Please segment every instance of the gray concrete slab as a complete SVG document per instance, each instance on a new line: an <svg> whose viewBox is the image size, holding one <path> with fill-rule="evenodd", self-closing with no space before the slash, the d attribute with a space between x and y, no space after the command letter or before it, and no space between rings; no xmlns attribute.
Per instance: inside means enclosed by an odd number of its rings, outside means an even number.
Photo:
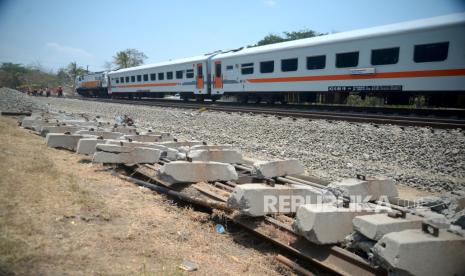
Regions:
<svg viewBox="0 0 465 276"><path fill-rule="evenodd" d="M362 234L366 237L373 240L379 240L385 235L392 232L397 232L409 229L420 229L424 218L410 214L406 214L406 218L396 217L398 218L391 217L386 214L374 214L370 215L366 215L353 218L353 228L358 232Z"/></svg>
<svg viewBox="0 0 465 276"><path fill-rule="evenodd" d="M233 148L233 146L231 145L223 144L221 145L195 145L189 148L191 149L188 150L192 151L197 150L232 150Z"/></svg>
<svg viewBox="0 0 465 276"><path fill-rule="evenodd" d="M40 130L40 132L41 136L46 137L47 134L50 133L67 133L65 132L74 133L82 129L82 127L76 126L42 126Z"/></svg>
<svg viewBox="0 0 465 276"><path fill-rule="evenodd" d="M126 140L114 140L110 139L105 143L110 144L123 146L132 147L145 147L157 149L161 151L162 151L162 153L161 158L165 158L171 161L174 161L178 159L178 150L164 146L159 144L147 142L130 142Z"/></svg>
<svg viewBox="0 0 465 276"><path fill-rule="evenodd" d="M21 121L21 127L26 128L24 129L29 129L37 131L40 131L43 126L57 126L57 122L52 120L32 119L26 119L27 117Z"/></svg>
<svg viewBox="0 0 465 276"><path fill-rule="evenodd" d="M216 149L208 150L205 149L201 150L189 150L187 157L194 161L210 161L228 163L235 163L239 164L243 163L242 154L235 150L230 149L220 150L214 150Z"/></svg>
<svg viewBox="0 0 465 276"><path fill-rule="evenodd" d="M204 181L227 181L236 180L238 176L233 166L229 164L216 162L212 162L196 161L192 162L182 161L174 161L163 165L158 172L158 177L165 182L173 184L178 183L194 183Z"/></svg>
<svg viewBox="0 0 465 276"><path fill-rule="evenodd" d="M373 248L374 259L391 272L392 275L423 275L427 276L446 275L465 275L465 238L449 232L445 230L439 230L439 234L437 237L417 229L389 233L383 236Z"/></svg>
<svg viewBox="0 0 465 276"><path fill-rule="evenodd" d="M117 132L122 133L128 135L136 135L137 131L138 130L134 127L126 126L117 126L112 129L113 132Z"/></svg>
<svg viewBox="0 0 465 276"><path fill-rule="evenodd" d="M310 241L317 244L335 244L344 241L344 238L353 232L352 220L357 216L372 214L377 210L386 212L389 209L383 208L377 209L375 205L371 204L350 203L348 208L339 207L334 204L315 204L301 205L297 210L293 228L296 232Z"/></svg>
<svg viewBox="0 0 465 276"><path fill-rule="evenodd" d="M258 161L253 164L256 170L257 176L263 178L269 178L289 175L293 175L300 174L304 173L304 168L300 161L293 159L287 160L265 161Z"/></svg>
<svg viewBox="0 0 465 276"><path fill-rule="evenodd" d="M114 145L99 144L95 147L99 150L94 153L92 163L103 163L126 164L152 164L158 162L161 154L161 151L155 149L140 147L131 148L129 147L121 147Z"/></svg>
<svg viewBox="0 0 465 276"><path fill-rule="evenodd" d="M239 210L242 214L253 217L258 217L270 214L276 214L280 213L285 214L291 214L296 212L297 208L301 205L322 202L326 202L330 199L327 191L304 185L278 185L272 186L264 184L253 183L249 184L242 184L236 186L228 199L227 203L231 208Z"/></svg>
<svg viewBox="0 0 465 276"><path fill-rule="evenodd" d="M163 137L160 135L125 135L124 138L129 141L140 142L163 142Z"/></svg>
<svg viewBox="0 0 465 276"><path fill-rule="evenodd" d="M166 146L166 147L175 148L177 149L181 147L189 147L189 148L196 145L203 145L203 142L201 141L178 141L174 142L159 142L158 144Z"/></svg>
<svg viewBox="0 0 465 276"><path fill-rule="evenodd" d="M104 139L120 139L125 135L122 133L114 132L97 130L91 131L93 130L80 130L75 133L77 134L92 135L101 137Z"/></svg>
<svg viewBox="0 0 465 276"><path fill-rule="evenodd" d="M358 197L362 199L362 200L368 197L372 200L376 200L384 198L397 197L398 193L394 180L384 177L367 177L365 180L356 178L349 178L334 182L328 185L329 188L341 191L345 195L353 197L353 198ZM357 200L355 201L361 202L361 200Z"/></svg>
<svg viewBox="0 0 465 276"><path fill-rule="evenodd" d="M89 136L72 134L50 133L46 135L46 143L48 147L57 148L61 148L68 149L74 151L77 149L77 145L80 139L85 138L97 138L94 136Z"/></svg>
<svg viewBox="0 0 465 276"><path fill-rule="evenodd" d="M105 139L95 138L83 138L78 141L76 152L76 153L80 154L91 155L95 153L97 144L103 144L107 141Z"/></svg>

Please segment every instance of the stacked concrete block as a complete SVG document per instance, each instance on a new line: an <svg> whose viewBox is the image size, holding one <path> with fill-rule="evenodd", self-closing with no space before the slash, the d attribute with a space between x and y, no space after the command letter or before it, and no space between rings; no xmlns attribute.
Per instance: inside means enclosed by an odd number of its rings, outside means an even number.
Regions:
<svg viewBox="0 0 465 276"><path fill-rule="evenodd" d="M191 147L190 148L191 151L198 150L229 150L233 149L232 145L228 145L224 144L226 145L195 145Z"/></svg>
<svg viewBox="0 0 465 276"><path fill-rule="evenodd" d="M302 205L297 209L295 221L293 225L293 229L308 240L317 244L333 244L342 242L344 238L353 232L353 228L352 221L355 217L370 214L377 212L388 212L387 208L376 206L372 204L350 203L348 207L349 208L339 207L331 203L326 204L314 204Z"/></svg>
<svg viewBox="0 0 465 276"><path fill-rule="evenodd" d="M379 240L385 235L392 232L397 232L410 229L420 229L424 218L419 216L408 214L404 217L392 217L385 214L371 214L373 215L368 215L356 217L353 220L353 226L356 231L362 234L366 237L373 240Z"/></svg>
<svg viewBox="0 0 465 276"><path fill-rule="evenodd" d="M83 138L97 138L96 136L84 135L70 134L54 133L50 133L46 135L46 143L48 147L70 149L68 150L76 151L79 140Z"/></svg>
<svg viewBox="0 0 465 276"><path fill-rule="evenodd" d="M465 275L465 237L443 230L439 230L437 236L430 233L424 232L420 229L413 229L389 233L383 236L373 248L374 259L390 272L394 275Z"/></svg>
<svg viewBox="0 0 465 276"><path fill-rule="evenodd" d="M181 183L193 183L205 181L205 182L212 181L226 181L237 180L238 176L233 166L229 164L216 162L210 162L196 161L192 162L180 161L174 161L163 165L158 172L158 177L162 180L170 184Z"/></svg>
<svg viewBox="0 0 465 276"><path fill-rule="evenodd" d="M127 126L117 126L112 129L113 132L117 132L122 133L126 135L136 135L137 133L137 129L135 127Z"/></svg>
<svg viewBox="0 0 465 276"><path fill-rule="evenodd" d="M83 138L79 140L76 151L79 155L80 154L90 155L95 153L97 144L103 144L107 141L105 139L98 137L96 138Z"/></svg>
<svg viewBox="0 0 465 276"><path fill-rule="evenodd" d="M163 141L161 135L125 135L124 138L129 141L142 142L161 142Z"/></svg>
<svg viewBox="0 0 465 276"><path fill-rule="evenodd" d="M131 147L144 147L156 149L157 149L163 152L162 153L161 158L165 158L171 161L174 161L178 159L178 153L179 153L176 149L170 148L167 147L159 144L144 142L131 142L124 140L117 140L111 139L106 141L107 144L111 144L116 145Z"/></svg>
<svg viewBox="0 0 465 276"><path fill-rule="evenodd" d="M189 150L187 157L194 161L210 161L228 163L235 163L239 164L243 163L242 154L235 150L230 149L222 150L204 150Z"/></svg>
<svg viewBox="0 0 465 276"><path fill-rule="evenodd" d="M203 145L204 143L200 141L171 141L167 142L160 142L157 144L163 145L170 148L174 148L178 149L182 147L186 147L189 148L198 145Z"/></svg>
<svg viewBox="0 0 465 276"><path fill-rule="evenodd" d="M326 202L331 199L326 191L309 186L303 185L279 185L271 186L264 184L251 183L253 184L243 184L236 186L228 199L227 203L231 208L239 210L243 214L253 217L258 217L270 214L275 214L279 213L288 214L295 213L298 207L305 204L318 203Z"/></svg>
<svg viewBox="0 0 465 276"><path fill-rule="evenodd" d="M352 178L344 179L340 181L329 184L328 187L331 189L339 191L345 195L345 196L349 196L354 198L358 198L360 200L355 200L360 202L370 197L370 200L377 200L385 198L386 199L392 197L398 197L398 192L395 183L392 179L381 177L375 178L365 178L367 179Z"/></svg>
<svg viewBox="0 0 465 276"><path fill-rule="evenodd" d="M266 161L259 161L254 163L253 165L256 170L257 176L263 178L268 178L279 177L288 175L292 175L301 174L304 172L304 168L300 161L293 159L288 160Z"/></svg>
<svg viewBox="0 0 465 276"><path fill-rule="evenodd" d="M82 129L82 127L72 126L42 126L40 132L41 136L46 137L47 134L50 133L74 133Z"/></svg>
<svg viewBox="0 0 465 276"><path fill-rule="evenodd" d="M161 136L161 141L173 141L173 138L170 133L166 132L148 131L144 132L141 132L140 135L145 136L143 135L152 136Z"/></svg>
<svg viewBox="0 0 465 276"><path fill-rule="evenodd" d="M58 124L52 120L33 119L28 119L26 118L22 120L21 127L25 128L26 129L32 129L30 130L40 131L42 127L47 126L55 126Z"/></svg>
<svg viewBox="0 0 465 276"><path fill-rule="evenodd" d="M126 164L141 164L148 163L152 164L158 162L161 154L161 151L154 149L142 147L127 147L115 145L103 144L97 144L96 148L97 150L94 154L92 162L97 163L103 163Z"/></svg>
<svg viewBox="0 0 465 276"><path fill-rule="evenodd" d="M124 135L123 133L113 132L108 131L92 130L80 130L75 133L77 134L92 135L96 136L101 137L104 139L119 139L123 137Z"/></svg>

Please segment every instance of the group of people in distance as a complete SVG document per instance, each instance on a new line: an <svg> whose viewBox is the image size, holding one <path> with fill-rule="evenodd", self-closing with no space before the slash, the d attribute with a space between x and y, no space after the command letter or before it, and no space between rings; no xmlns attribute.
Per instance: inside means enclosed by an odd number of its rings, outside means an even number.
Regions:
<svg viewBox="0 0 465 276"><path fill-rule="evenodd" d="M38 88L40 89L34 88L27 88L27 90L22 92L28 93L27 94L27 95L32 96L44 96L48 97L52 95L53 94L57 96L58 97L62 97L63 95L63 90L61 86L58 87L54 89L52 89L47 87L45 88Z"/></svg>

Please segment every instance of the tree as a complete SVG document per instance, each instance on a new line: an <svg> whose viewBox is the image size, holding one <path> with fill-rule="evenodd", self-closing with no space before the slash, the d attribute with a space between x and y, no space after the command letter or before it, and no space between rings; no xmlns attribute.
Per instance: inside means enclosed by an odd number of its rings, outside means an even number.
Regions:
<svg viewBox="0 0 465 276"><path fill-rule="evenodd" d="M21 83L21 77L29 70L20 64L17 64L8 62L6 63L2 63L0 69L2 72L2 82L0 86L5 86L9 87L14 88L20 85Z"/></svg>
<svg viewBox="0 0 465 276"><path fill-rule="evenodd" d="M83 68L78 66L76 62L72 62L67 66L67 70L66 71L72 83L72 89L74 92L76 83L75 81L77 76L81 76L85 74L86 70Z"/></svg>
<svg viewBox="0 0 465 276"><path fill-rule="evenodd" d="M265 36L262 40L258 41L256 45L253 46L261 46L269 44L279 43L280 42L284 42L285 40L285 39L278 35L272 34L268 34L270 35Z"/></svg>
<svg viewBox="0 0 465 276"><path fill-rule="evenodd" d="M277 43L307 38L318 36L325 35L324 33L319 33L315 31L306 29L302 30L289 32L283 32L284 36L282 36L274 34L270 34L266 36L262 39L258 41L256 45L250 46L253 47L260 46Z"/></svg>
<svg viewBox="0 0 465 276"><path fill-rule="evenodd" d="M286 41L289 41L301 39L313 37L323 35L323 34L317 32L312 30L308 30L308 29L306 30L296 31L288 32L284 32L284 33L286 36Z"/></svg>
<svg viewBox="0 0 465 276"><path fill-rule="evenodd" d="M117 52L115 56L113 56L113 62L117 67L121 68L125 68L137 66L142 65L147 57L144 53L132 48L131 49L127 49L123 51Z"/></svg>
<svg viewBox="0 0 465 276"><path fill-rule="evenodd" d="M70 83L71 80L65 68L60 68L57 72L56 76L57 78L58 83L62 86L64 86L66 84Z"/></svg>

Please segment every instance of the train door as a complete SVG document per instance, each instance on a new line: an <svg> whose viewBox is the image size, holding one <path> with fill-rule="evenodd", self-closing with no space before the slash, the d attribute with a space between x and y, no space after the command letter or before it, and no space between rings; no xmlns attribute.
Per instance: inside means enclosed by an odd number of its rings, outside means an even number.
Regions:
<svg viewBox="0 0 465 276"><path fill-rule="evenodd" d="M223 81L222 68L221 61L215 61L215 69L214 84L214 88L217 89L221 89L223 86Z"/></svg>
<svg viewBox="0 0 465 276"><path fill-rule="evenodd" d="M196 88L199 89L203 89L204 87L203 67L203 65L202 63L198 63L197 66Z"/></svg>

